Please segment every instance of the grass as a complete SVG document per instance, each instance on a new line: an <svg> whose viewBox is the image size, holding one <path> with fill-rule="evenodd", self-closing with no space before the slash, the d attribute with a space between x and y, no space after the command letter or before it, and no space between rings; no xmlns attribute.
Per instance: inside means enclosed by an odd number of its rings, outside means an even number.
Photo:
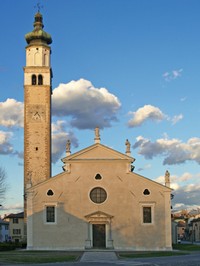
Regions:
<svg viewBox="0 0 200 266"><path fill-rule="evenodd" d="M137 252L127 252L123 253L121 252L118 254L119 258L140 258L157 257L173 256L182 255L186 255L190 253L182 252L166 251L139 251Z"/></svg>
<svg viewBox="0 0 200 266"><path fill-rule="evenodd" d="M200 245L186 244L174 244L173 247L174 251L147 251L125 252L119 252L118 254L119 258L141 258L154 257L173 256L182 255L186 255L193 251L200 251Z"/></svg>
<svg viewBox="0 0 200 266"><path fill-rule="evenodd" d="M76 261L79 257L81 253L79 252L74 252L54 251L28 251L22 250L24 251L6 251L0 252L0 264L3 263L21 264L38 263L50 263L63 262Z"/></svg>
<svg viewBox="0 0 200 266"><path fill-rule="evenodd" d="M174 244L173 247L173 249L177 250L190 251L200 251L200 245L190 244Z"/></svg>
<svg viewBox="0 0 200 266"><path fill-rule="evenodd" d="M82 252L78 252L56 251L35 251L18 250L10 251L0 251L0 265L3 263L8 264L10 263L15 264L46 263L67 262L72 261L76 261L81 256ZM146 251L124 252L118 252L119 259L126 258L141 258L156 257L173 256L182 255L186 255L193 251L200 251L200 246L196 245L188 244L177 244L173 246L174 251Z"/></svg>

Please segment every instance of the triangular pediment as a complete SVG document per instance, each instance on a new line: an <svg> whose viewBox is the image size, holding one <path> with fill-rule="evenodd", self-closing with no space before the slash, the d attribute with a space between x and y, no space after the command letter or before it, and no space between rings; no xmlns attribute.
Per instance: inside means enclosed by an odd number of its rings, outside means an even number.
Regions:
<svg viewBox="0 0 200 266"><path fill-rule="evenodd" d="M61 160L64 162L72 160L96 160L100 159L105 160L124 160L122 159L127 160L134 161L134 158L127 155L119 152L111 148L101 144L97 143L76 153L75 153L64 158Z"/></svg>
<svg viewBox="0 0 200 266"><path fill-rule="evenodd" d="M85 216L86 219L91 220L96 220L101 219L99 220L105 219L105 220L113 218L113 216L104 212L100 211L95 211L97 212L94 212Z"/></svg>

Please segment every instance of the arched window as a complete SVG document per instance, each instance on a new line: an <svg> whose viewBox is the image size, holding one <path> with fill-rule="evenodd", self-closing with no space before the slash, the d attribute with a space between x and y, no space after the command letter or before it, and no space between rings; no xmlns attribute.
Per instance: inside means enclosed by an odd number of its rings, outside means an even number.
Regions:
<svg viewBox="0 0 200 266"><path fill-rule="evenodd" d="M43 77L40 73L40 75L38 75L38 85L43 85Z"/></svg>
<svg viewBox="0 0 200 266"><path fill-rule="evenodd" d="M36 85L36 75L32 75L32 85Z"/></svg>

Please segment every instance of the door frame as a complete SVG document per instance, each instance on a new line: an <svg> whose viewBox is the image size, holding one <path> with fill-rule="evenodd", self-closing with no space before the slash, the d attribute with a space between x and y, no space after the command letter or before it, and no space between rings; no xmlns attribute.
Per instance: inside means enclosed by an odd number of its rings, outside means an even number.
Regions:
<svg viewBox="0 0 200 266"><path fill-rule="evenodd" d="M93 248L93 224L105 224L105 248L109 248L110 249L114 248L113 244L112 233L112 225L111 227L113 217L112 215L99 211L88 214L88 215L85 216L87 224L87 237L85 240L85 248L88 249Z"/></svg>
<svg viewBox="0 0 200 266"><path fill-rule="evenodd" d="M92 247L95 248L101 249L106 248L107 236L107 228L106 223L93 223L92 225L91 223L92 235L91 233L92 238L91 236L92 243ZM105 245L101 247L102 246L97 247L94 247L94 226L96 225L104 225L104 231L105 229L104 234L104 239L102 240L105 244Z"/></svg>

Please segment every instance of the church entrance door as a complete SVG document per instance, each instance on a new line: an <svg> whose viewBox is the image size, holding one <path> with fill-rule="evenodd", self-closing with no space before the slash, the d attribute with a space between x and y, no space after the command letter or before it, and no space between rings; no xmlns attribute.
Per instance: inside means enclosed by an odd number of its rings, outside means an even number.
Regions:
<svg viewBox="0 0 200 266"><path fill-rule="evenodd" d="M105 248L106 246L106 235L105 224L93 224L93 248Z"/></svg>

